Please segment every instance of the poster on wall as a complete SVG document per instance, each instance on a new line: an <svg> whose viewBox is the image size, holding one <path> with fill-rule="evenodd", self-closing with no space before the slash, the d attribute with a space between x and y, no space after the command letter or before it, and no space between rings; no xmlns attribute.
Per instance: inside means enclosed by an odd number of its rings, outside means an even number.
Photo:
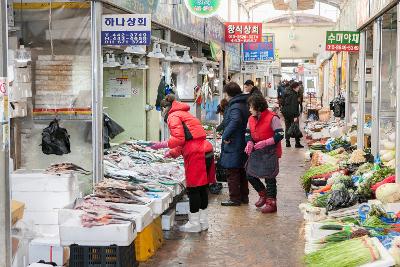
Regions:
<svg viewBox="0 0 400 267"><path fill-rule="evenodd" d="M359 50L360 34L359 32L349 31L327 31L326 36L326 51L334 51L338 52L342 51L351 52L358 52Z"/></svg>
<svg viewBox="0 0 400 267"><path fill-rule="evenodd" d="M108 15L102 15L102 24L101 41L102 45L120 45L124 46L133 45L150 45L151 41L151 14L110 14Z"/></svg>
<svg viewBox="0 0 400 267"><path fill-rule="evenodd" d="M110 77L107 82L106 87L106 97L125 98L131 98L135 91L135 89L132 88L131 83L131 82L128 76L122 76L120 77ZM138 92L136 88L136 94L137 96Z"/></svg>
<svg viewBox="0 0 400 267"><path fill-rule="evenodd" d="M233 71L240 71L241 67L241 56L240 45L238 44L226 44L225 49L226 49L227 61L227 66L228 70Z"/></svg>
<svg viewBox="0 0 400 267"><path fill-rule="evenodd" d="M232 22L226 22L225 25L225 43L258 43L262 42L262 23Z"/></svg>
<svg viewBox="0 0 400 267"><path fill-rule="evenodd" d="M198 17L204 18L208 18L214 16L218 11L221 5L221 0L185 0L185 4L189 11L194 15Z"/></svg>
<svg viewBox="0 0 400 267"><path fill-rule="evenodd" d="M244 43L243 46L243 60L247 62L256 61L274 61L275 59L275 52L274 50L275 46L274 39L274 35L268 35L263 37L263 42L259 43Z"/></svg>

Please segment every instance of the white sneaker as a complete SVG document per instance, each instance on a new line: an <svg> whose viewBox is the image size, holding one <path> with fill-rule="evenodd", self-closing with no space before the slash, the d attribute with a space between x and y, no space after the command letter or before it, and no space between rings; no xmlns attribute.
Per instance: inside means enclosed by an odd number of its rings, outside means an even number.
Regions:
<svg viewBox="0 0 400 267"><path fill-rule="evenodd" d="M196 233L201 232L200 217L200 212L196 212L198 213L189 213L189 221L184 225L179 228L180 231L185 232Z"/></svg>
<svg viewBox="0 0 400 267"><path fill-rule="evenodd" d="M200 209L200 220L201 230L204 231L208 229L209 228L208 217L208 213L206 209L204 210Z"/></svg>

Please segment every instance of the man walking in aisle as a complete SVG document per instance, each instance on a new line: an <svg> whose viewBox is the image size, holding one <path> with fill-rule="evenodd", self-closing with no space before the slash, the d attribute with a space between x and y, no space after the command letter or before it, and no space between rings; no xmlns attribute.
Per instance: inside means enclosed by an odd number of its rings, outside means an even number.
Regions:
<svg viewBox="0 0 400 267"><path fill-rule="evenodd" d="M254 94L258 94L262 95L262 94L259 88L255 86L254 82L251 80L247 80L244 84L243 88L243 92L244 94L248 94L252 95Z"/></svg>
<svg viewBox="0 0 400 267"><path fill-rule="evenodd" d="M285 129L286 147L291 147L290 138L288 134L288 130L292 125L294 123L299 123L300 109L299 100L299 96L298 91L299 93L300 86L298 82L293 82L288 90L286 90L283 100L282 106L281 110L285 120ZM300 142L300 138L295 138L296 143L295 146L297 148L305 148Z"/></svg>

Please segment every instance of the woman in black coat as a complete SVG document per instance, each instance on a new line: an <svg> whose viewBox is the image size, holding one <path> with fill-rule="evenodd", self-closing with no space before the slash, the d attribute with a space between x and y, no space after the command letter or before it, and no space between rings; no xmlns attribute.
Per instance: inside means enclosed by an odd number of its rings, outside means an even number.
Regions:
<svg viewBox="0 0 400 267"><path fill-rule="evenodd" d="M224 206L237 206L248 203L248 197L249 193L248 184L244 167L247 157L244 151L246 145L245 138L246 128L249 116L248 104L247 103L248 95L242 94L241 88L237 83L231 82L224 87L224 93L226 98L229 102L228 106L224 114L224 131L222 136L221 157L221 166L227 170L227 177L230 199L220 204Z"/></svg>

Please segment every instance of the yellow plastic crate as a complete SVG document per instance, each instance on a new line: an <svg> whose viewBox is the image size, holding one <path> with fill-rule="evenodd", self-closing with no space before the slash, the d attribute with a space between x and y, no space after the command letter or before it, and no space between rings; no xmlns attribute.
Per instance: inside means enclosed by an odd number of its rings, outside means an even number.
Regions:
<svg viewBox="0 0 400 267"><path fill-rule="evenodd" d="M164 241L163 235L162 224L162 220L160 215L159 217L154 220L150 226L152 227L153 232L153 236L154 246L156 250L160 248L162 245Z"/></svg>
<svg viewBox="0 0 400 267"><path fill-rule="evenodd" d="M137 235L135 242L136 259L140 262L144 262L146 261L154 255L156 249L155 244L152 224L150 224L139 233Z"/></svg>

